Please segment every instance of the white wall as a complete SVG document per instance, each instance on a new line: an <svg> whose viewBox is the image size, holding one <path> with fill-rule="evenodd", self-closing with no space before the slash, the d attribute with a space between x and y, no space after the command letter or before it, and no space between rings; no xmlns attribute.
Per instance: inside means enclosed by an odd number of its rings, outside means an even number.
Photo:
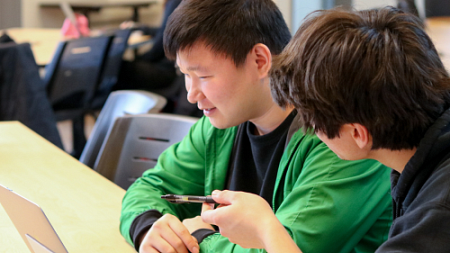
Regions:
<svg viewBox="0 0 450 253"><path fill-rule="evenodd" d="M22 0L22 5L21 22L23 27L52 27L56 28L61 27L64 19L63 13L57 9L43 9L39 7L39 2L60 2L60 0ZM291 31L295 32L304 17L309 13L315 10L322 8L322 0L274 0L283 14ZM130 17L132 13L131 9L125 8L123 9L105 8L99 14L93 13L90 17L94 25L100 26L107 23L111 23L115 24ZM162 0L156 0L160 3L147 9L141 9L140 13L142 18L142 22L151 25L158 25L161 20L162 4ZM353 4L354 8L359 9L373 8L388 5L396 5L396 0L353 0ZM97 1L114 2L114 0L95 0ZM417 4L421 5L422 0L416 0ZM70 0L73 1L87 1L85 0Z"/></svg>
<svg viewBox="0 0 450 253"><path fill-rule="evenodd" d="M323 9L325 5L323 1L327 0L312 0L308 1L304 0L278 0L274 2L276 2L279 6L293 33L296 31L302 22L303 19L310 13L315 10ZM376 8L389 5L396 6L396 0L352 0L352 7L355 9L363 9ZM284 7L289 5L291 9L286 9L288 8Z"/></svg>
<svg viewBox="0 0 450 253"><path fill-rule="evenodd" d="M310 13L315 10L323 9L323 5L321 0L308 1L298 0L292 0L292 20L291 18L292 27L291 31L293 35L302 22L303 19Z"/></svg>
<svg viewBox="0 0 450 253"><path fill-rule="evenodd" d="M22 15L21 19L23 27L44 27L57 28L61 27L65 17L61 10L59 9L40 8L38 3L43 2L49 3L53 2L58 3L62 0L22 0ZM96 27L100 27L109 24L117 25L124 20L129 19L132 15L132 8L105 8L100 11L100 13L92 13L90 16L91 23ZM151 25L157 25L161 22L162 14L162 0L157 0L158 3L147 8L141 8L139 14L140 12L141 22ZM114 0L97 0L95 1L114 2ZM78 1L82 2L87 0L70 0L74 2Z"/></svg>
<svg viewBox="0 0 450 253"><path fill-rule="evenodd" d="M375 0L377 1L371 0L353 0L353 7L356 9L365 9L376 8L389 5L394 6L396 6L396 0Z"/></svg>
<svg viewBox="0 0 450 253"><path fill-rule="evenodd" d="M290 30L292 25L292 22L289 21L292 20L292 5L293 3L291 1L287 0L274 0L274 2L275 2L282 13L285 20L289 28Z"/></svg>
<svg viewBox="0 0 450 253"><path fill-rule="evenodd" d="M20 20L21 12L21 3L20 1L12 0L0 0L0 29L8 28L13 27L20 27L21 25L21 18Z"/></svg>

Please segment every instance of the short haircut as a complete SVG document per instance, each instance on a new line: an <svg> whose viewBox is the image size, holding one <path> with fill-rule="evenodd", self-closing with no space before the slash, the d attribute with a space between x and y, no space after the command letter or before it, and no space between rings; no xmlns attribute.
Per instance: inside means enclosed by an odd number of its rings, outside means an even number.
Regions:
<svg viewBox="0 0 450 253"><path fill-rule="evenodd" d="M450 79L431 40L425 32L421 21L413 15L404 13L392 7L386 7L378 10L348 11L337 9L316 12L308 16L284 51L274 59L270 81L273 97L280 106L294 105L298 111L307 133L313 129L325 134L331 139L339 136L339 129L346 123L358 123L366 127L373 138L373 149L384 148L392 150L411 149L417 146L428 128L449 106L450 98Z"/></svg>
<svg viewBox="0 0 450 253"><path fill-rule="evenodd" d="M169 59L175 60L177 52L188 48L198 41L202 42L214 52L224 55L232 59L236 66L243 64L248 54L255 45L259 43L265 44L273 54L279 54L290 40L291 35L280 11L272 0L184 0L177 9L173 12L168 21L164 36L164 47L166 55Z"/></svg>

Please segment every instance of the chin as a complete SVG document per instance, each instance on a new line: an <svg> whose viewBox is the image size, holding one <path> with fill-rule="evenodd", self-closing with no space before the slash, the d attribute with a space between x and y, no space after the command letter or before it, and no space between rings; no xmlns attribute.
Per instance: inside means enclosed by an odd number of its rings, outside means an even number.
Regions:
<svg viewBox="0 0 450 253"><path fill-rule="evenodd" d="M209 118L211 124L215 127L219 129L224 129L236 126L240 124L241 123L235 124L231 124L233 123L222 120L218 120L213 118Z"/></svg>
<svg viewBox="0 0 450 253"><path fill-rule="evenodd" d="M211 124L215 127L219 129L225 129L230 127L232 127L226 124L214 122L215 121L210 120Z"/></svg>

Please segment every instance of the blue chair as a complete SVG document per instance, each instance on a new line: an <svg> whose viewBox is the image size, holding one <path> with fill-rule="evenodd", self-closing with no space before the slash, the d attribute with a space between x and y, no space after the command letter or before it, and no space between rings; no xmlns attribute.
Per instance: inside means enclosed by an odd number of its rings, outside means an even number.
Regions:
<svg viewBox="0 0 450 253"><path fill-rule="evenodd" d="M46 84L47 92L49 99L56 116L57 121L68 120L72 120L73 124L73 156L78 158L86 143L86 138L84 132L84 117L90 107L91 102L99 83L108 49L113 36L102 36L98 37L83 38L69 41L61 42L56 50L55 55L51 63L46 67L44 80Z"/></svg>
<svg viewBox="0 0 450 253"><path fill-rule="evenodd" d="M113 35L114 37L110 44L105 63L101 76L99 85L95 92L91 105L91 109L96 110L101 109L105 103L113 87L117 82L118 76L120 69L124 53L128 46L128 40L132 31L131 29L120 29L115 31Z"/></svg>

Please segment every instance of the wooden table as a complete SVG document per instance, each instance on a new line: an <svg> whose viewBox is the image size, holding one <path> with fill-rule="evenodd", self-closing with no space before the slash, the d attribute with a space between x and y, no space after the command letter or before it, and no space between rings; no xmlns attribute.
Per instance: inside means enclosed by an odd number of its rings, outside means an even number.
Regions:
<svg viewBox="0 0 450 253"><path fill-rule="evenodd" d="M436 17L432 18L428 18L425 22L426 30L428 34L432 40L436 48L440 55L442 61L447 70L450 72L450 17Z"/></svg>
<svg viewBox="0 0 450 253"><path fill-rule="evenodd" d="M103 8L112 8L110 7L118 8L122 8L127 7L133 9L133 15L131 19L135 22L139 22L139 8L148 7L158 2L155 0L150 0L148 1L115 1L109 2L101 1L103 2L95 1L69 1L69 4L72 8L74 12L78 12L84 15L89 19L89 13L94 12L99 12ZM41 8L60 8L59 3L49 2L50 3L43 2L39 4Z"/></svg>
<svg viewBox="0 0 450 253"><path fill-rule="evenodd" d="M0 33L5 32L14 40L18 43L23 43L27 42L31 44L31 46L36 62L40 66L44 66L51 62L55 51L59 42L65 39L61 34L60 29L54 28L11 28L0 31ZM128 48L134 49L144 44L151 43L151 39L150 36L144 35L140 35L136 33L132 33L128 41ZM98 31L92 31L93 34L98 34Z"/></svg>
<svg viewBox="0 0 450 253"><path fill-rule="evenodd" d="M31 44L31 46L37 65L44 66L49 63L52 59L54 53L59 42L64 39L61 34L60 29L48 28L12 28L4 30L16 43L23 43L27 42Z"/></svg>
<svg viewBox="0 0 450 253"><path fill-rule="evenodd" d="M134 248L128 244L119 232L119 222L121 203L125 191L67 154L18 122L0 122L0 184L8 187L25 197L41 206L66 247L69 253L84 253L89 252L102 253L121 252L119 253L135 252ZM0 204L0 251L12 253L30 252L4 210Z"/></svg>

